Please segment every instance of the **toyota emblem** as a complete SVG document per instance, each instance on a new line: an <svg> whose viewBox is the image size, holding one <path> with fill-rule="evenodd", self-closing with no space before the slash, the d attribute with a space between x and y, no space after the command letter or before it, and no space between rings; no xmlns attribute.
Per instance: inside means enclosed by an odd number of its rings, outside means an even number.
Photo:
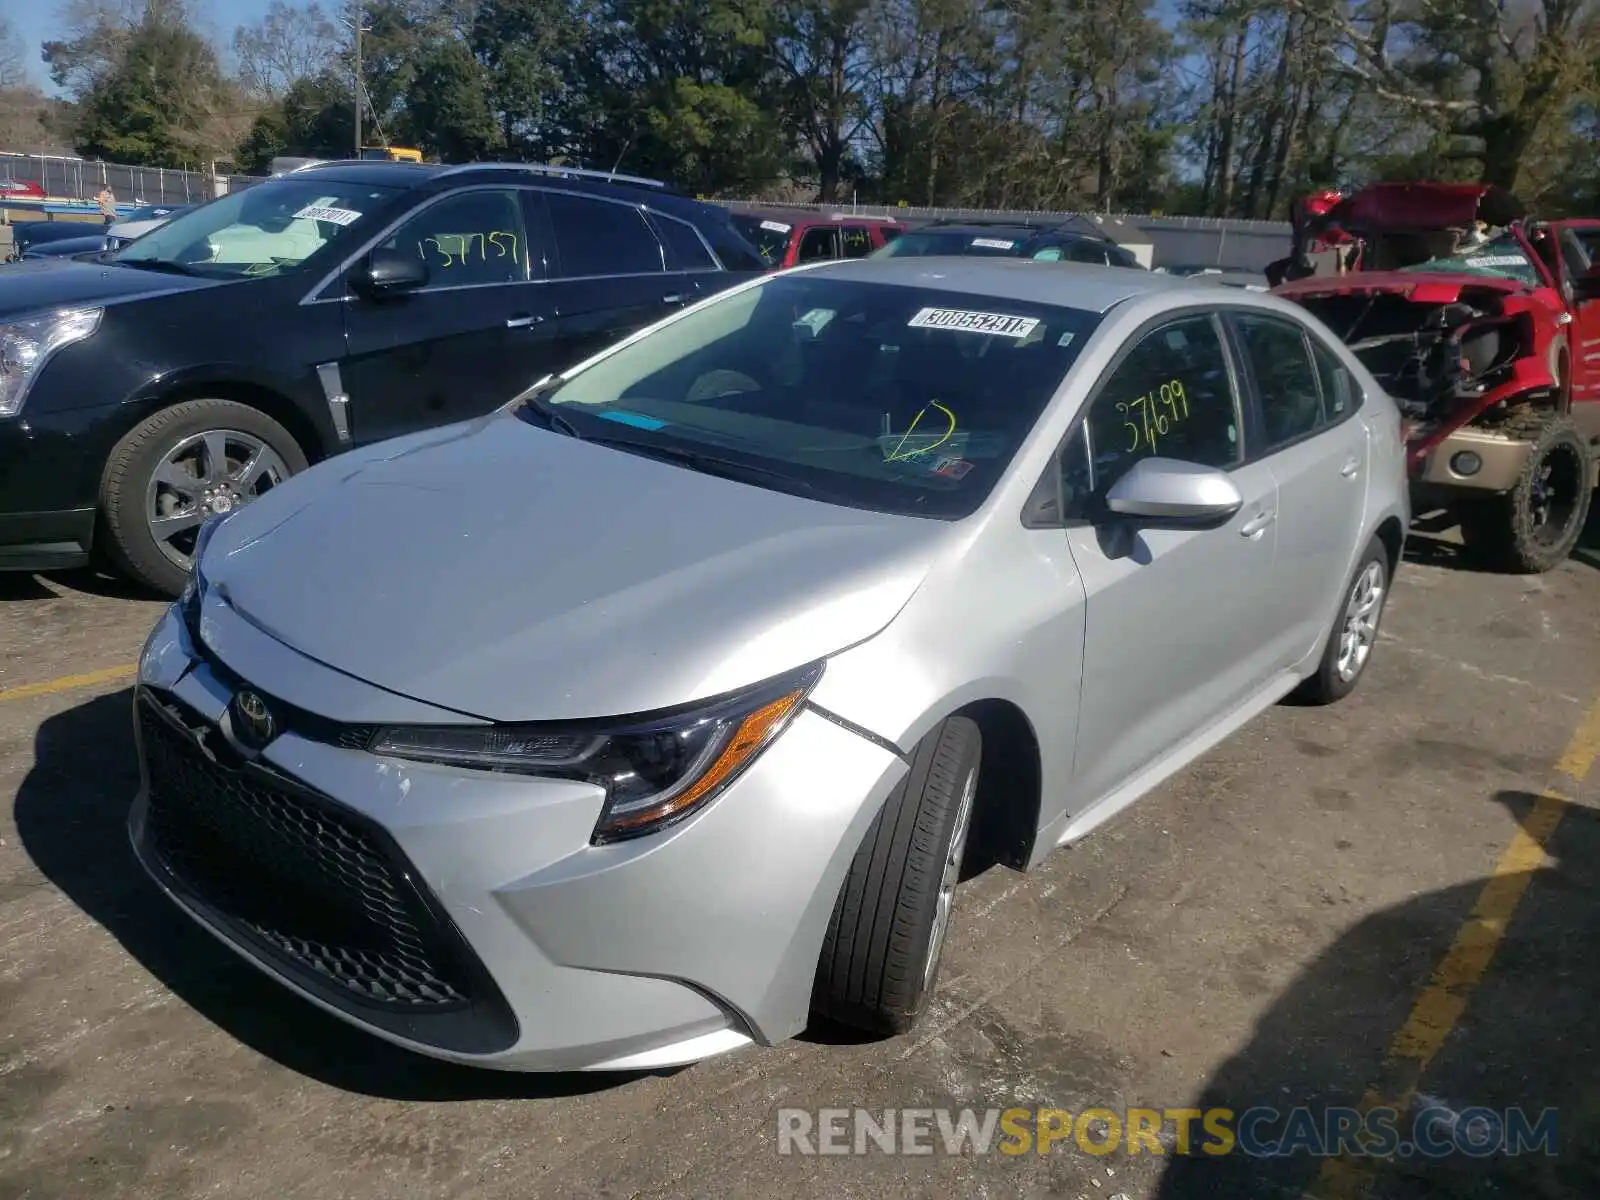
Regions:
<svg viewBox="0 0 1600 1200"><path fill-rule="evenodd" d="M264 699L253 691L243 690L235 694L231 703L235 736L245 745L258 749L270 742L277 732L274 718Z"/></svg>

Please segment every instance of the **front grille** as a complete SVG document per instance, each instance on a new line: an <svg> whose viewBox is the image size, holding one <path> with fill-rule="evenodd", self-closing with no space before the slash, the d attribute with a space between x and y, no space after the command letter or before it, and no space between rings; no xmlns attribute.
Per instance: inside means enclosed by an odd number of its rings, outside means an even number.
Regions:
<svg viewBox="0 0 1600 1200"><path fill-rule="evenodd" d="M466 1006L473 998L473 976L451 944L458 940L429 908L399 853L349 811L259 767L228 761L231 753L214 727L204 731L214 756L157 708L147 692L137 708L148 778L147 839L161 863L199 904L249 933L276 958L368 1004L419 1014ZM192 728L205 728L202 720L167 700L167 709Z"/></svg>

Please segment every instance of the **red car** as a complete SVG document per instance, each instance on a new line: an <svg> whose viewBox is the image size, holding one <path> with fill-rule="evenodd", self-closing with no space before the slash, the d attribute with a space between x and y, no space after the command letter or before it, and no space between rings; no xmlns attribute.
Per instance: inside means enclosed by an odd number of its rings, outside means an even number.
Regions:
<svg viewBox="0 0 1600 1200"><path fill-rule="evenodd" d="M0 200L11 199L44 200L46 195L41 185L36 182L28 180L22 180L0 179Z"/></svg>
<svg viewBox="0 0 1600 1200"><path fill-rule="evenodd" d="M1485 184L1386 183L1369 186L1332 204L1296 206L1295 255L1273 267L1286 281L1273 290L1317 315L1356 352L1408 416L1408 452L1417 514L1444 509L1459 520L1467 544L1515 570L1540 573L1567 558L1583 531L1600 458L1600 220L1529 221L1513 195Z"/></svg>
<svg viewBox="0 0 1600 1200"><path fill-rule="evenodd" d="M732 224L754 246L774 270L814 261L864 257L898 237L906 227L890 219L843 214L819 215L813 212L771 211L733 212Z"/></svg>

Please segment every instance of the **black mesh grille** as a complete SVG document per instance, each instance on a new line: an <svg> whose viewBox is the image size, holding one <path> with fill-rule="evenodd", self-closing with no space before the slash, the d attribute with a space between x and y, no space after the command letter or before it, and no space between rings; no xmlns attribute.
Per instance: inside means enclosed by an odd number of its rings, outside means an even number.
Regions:
<svg viewBox="0 0 1600 1200"><path fill-rule="evenodd" d="M266 772L225 763L229 752L214 729L207 731L221 761L208 757L193 738L156 711L148 695L138 708L149 786L147 837L163 866L203 904L251 932L279 956L369 1003L418 1013L462 1006L472 999L472 981L412 883L403 862L341 807L289 786L275 786Z"/></svg>

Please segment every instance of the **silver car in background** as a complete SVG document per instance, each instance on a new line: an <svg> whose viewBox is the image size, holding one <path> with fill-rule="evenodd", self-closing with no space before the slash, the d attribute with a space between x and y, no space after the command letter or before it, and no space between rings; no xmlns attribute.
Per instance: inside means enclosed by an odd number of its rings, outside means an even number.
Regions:
<svg viewBox="0 0 1600 1200"><path fill-rule="evenodd" d="M816 1015L884 1034L909 1029L932 993L958 879L996 861L1024 870L1092 829L1291 691L1324 703L1350 692L1367 664L1407 521L1399 415L1357 360L1314 317L1273 297L1137 272L1026 261L920 258L832 263L767 276L695 305L528 392L497 415L340 455L205 528L192 584L150 636L134 699L143 781L129 820L139 858L189 915L286 987L368 1031L428 1055L506 1069L654 1069L796 1034Z"/></svg>

